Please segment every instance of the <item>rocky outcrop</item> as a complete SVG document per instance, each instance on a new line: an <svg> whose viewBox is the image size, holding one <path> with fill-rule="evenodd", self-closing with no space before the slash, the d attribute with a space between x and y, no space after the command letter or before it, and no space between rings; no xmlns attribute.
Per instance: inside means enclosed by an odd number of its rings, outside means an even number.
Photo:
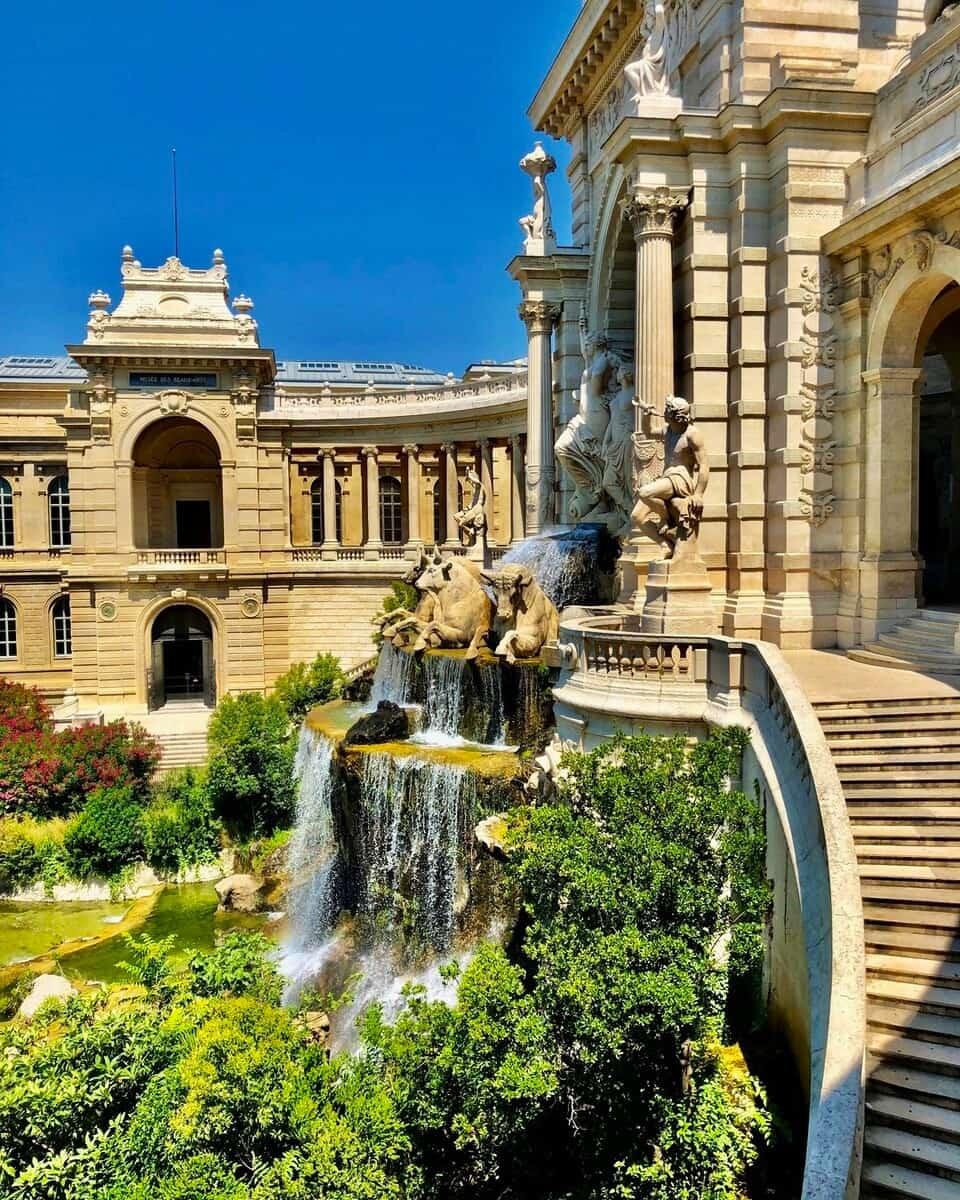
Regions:
<svg viewBox="0 0 960 1200"><path fill-rule="evenodd" d="M42 974L35 979L30 991L21 1004L17 1014L24 1021L32 1021L39 1008L47 1001L53 999L63 1002L77 994L76 990L64 976L56 974Z"/></svg>
<svg viewBox="0 0 960 1200"><path fill-rule="evenodd" d="M499 813L490 816L479 822L474 830L476 840L483 849L494 858L505 861L508 853L506 843L508 818L506 814Z"/></svg>
<svg viewBox="0 0 960 1200"><path fill-rule="evenodd" d="M219 900L219 911L232 911L244 913L260 912L264 905L266 886L264 880L249 874L235 874L221 880L215 885Z"/></svg>
<svg viewBox="0 0 960 1200"><path fill-rule="evenodd" d="M352 726L345 736L344 741L346 745L377 745L405 739L411 734L407 714L403 708L389 700L382 700L375 711L363 717Z"/></svg>

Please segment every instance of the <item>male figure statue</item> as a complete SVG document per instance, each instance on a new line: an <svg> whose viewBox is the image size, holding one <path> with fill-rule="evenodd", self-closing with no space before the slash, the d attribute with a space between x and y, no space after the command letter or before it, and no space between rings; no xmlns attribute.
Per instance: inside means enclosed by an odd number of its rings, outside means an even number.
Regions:
<svg viewBox="0 0 960 1200"><path fill-rule="evenodd" d="M651 532L664 548L663 559L673 559L678 544L688 547L681 557L696 555L696 541L703 510L703 498L709 478L709 462L703 436L694 424L689 403L681 397L669 396L665 400L664 473L641 488L632 517L634 524Z"/></svg>

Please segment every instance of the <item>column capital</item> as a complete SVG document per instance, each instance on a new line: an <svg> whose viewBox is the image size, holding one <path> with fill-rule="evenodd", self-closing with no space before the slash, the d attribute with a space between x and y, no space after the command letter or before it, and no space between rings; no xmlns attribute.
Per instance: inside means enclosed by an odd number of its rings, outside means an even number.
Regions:
<svg viewBox="0 0 960 1200"><path fill-rule="evenodd" d="M457 444L453 442L444 442L440 444L439 450L447 454L455 454L457 450Z"/></svg>
<svg viewBox="0 0 960 1200"><path fill-rule="evenodd" d="M362 447L362 455L368 458L377 458L380 449L374 445L367 445Z"/></svg>
<svg viewBox="0 0 960 1200"><path fill-rule="evenodd" d="M518 313L527 328L528 334L550 334L555 324L559 321L562 311L562 305L544 300L532 300L526 299L518 307Z"/></svg>
<svg viewBox="0 0 960 1200"><path fill-rule="evenodd" d="M644 237L657 235L671 237L689 201L689 188L655 187L635 187L621 204L623 215L632 225L635 239L639 241Z"/></svg>
<svg viewBox="0 0 960 1200"><path fill-rule="evenodd" d="M317 454L317 459L334 459L337 453L335 447L322 447Z"/></svg>
<svg viewBox="0 0 960 1200"><path fill-rule="evenodd" d="M419 452L419 446L415 443L407 443L402 446L403 453L411 457L416 456Z"/></svg>

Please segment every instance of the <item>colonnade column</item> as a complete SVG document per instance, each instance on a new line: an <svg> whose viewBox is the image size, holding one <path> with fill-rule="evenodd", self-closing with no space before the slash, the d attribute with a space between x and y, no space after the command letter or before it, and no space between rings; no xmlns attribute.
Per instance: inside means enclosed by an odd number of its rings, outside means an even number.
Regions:
<svg viewBox="0 0 960 1200"><path fill-rule="evenodd" d="M554 521L554 487L555 471L551 333L561 314L561 305L544 300L524 300L519 307L519 314L527 328L528 348L526 474L525 502L527 535L537 534Z"/></svg>
<svg viewBox="0 0 960 1200"><path fill-rule="evenodd" d="M328 446L322 450L323 539L321 553L323 557L333 556L339 543L336 522L336 491L335 468L336 450Z"/></svg>
<svg viewBox="0 0 960 1200"><path fill-rule="evenodd" d="M494 510L494 487L493 448L489 438L484 437L479 440L479 473L485 496L486 536L489 545L493 540Z"/></svg>
<svg viewBox="0 0 960 1200"><path fill-rule="evenodd" d="M662 412L665 398L674 392L673 238L676 227L688 203L688 190L662 186L637 189L623 206L623 214L632 224L636 249L635 314L635 387L639 405L636 411L636 432L639 440L653 441L662 435ZM640 529L646 514L641 513L634 519L631 540L634 550L626 557L636 563L636 576L630 571L625 572L625 588L634 592L635 606L642 607L645 598L644 583L647 563L659 554L659 548ZM648 481L641 477L637 483Z"/></svg>
<svg viewBox="0 0 960 1200"><path fill-rule="evenodd" d="M510 442L510 537L512 542L522 541L525 535L524 518L524 459L520 436L514 436Z"/></svg>
<svg viewBox="0 0 960 1200"><path fill-rule="evenodd" d="M459 509L457 451L456 443L443 443L440 448L444 455L445 528L444 532L445 544L449 546L459 545L460 541L455 517Z"/></svg>
<svg viewBox="0 0 960 1200"><path fill-rule="evenodd" d="M380 532L378 447L372 446L364 446L362 452L365 462L366 533L364 548L364 557L374 559L379 557L381 546Z"/></svg>
<svg viewBox="0 0 960 1200"><path fill-rule="evenodd" d="M420 499L421 481L418 454L418 446L414 444L405 444L402 449L406 457L407 487L407 506L408 510L407 529L407 543L416 547L421 543L420 520Z"/></svg>

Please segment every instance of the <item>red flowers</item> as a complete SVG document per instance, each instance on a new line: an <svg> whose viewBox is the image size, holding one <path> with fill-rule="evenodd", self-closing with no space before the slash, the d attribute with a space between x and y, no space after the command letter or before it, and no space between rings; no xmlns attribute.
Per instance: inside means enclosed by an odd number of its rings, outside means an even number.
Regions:
<svg viewBox="0 0 960 1200"><path fill-rule="evenodd" d="M123 721L54 731L49 708L37 691L0 678L0 815L29 814L39 818L65 816L82 809L88 793L99 787L128 784L144 792L159 760L159 746L140 726Z"/></svg>

